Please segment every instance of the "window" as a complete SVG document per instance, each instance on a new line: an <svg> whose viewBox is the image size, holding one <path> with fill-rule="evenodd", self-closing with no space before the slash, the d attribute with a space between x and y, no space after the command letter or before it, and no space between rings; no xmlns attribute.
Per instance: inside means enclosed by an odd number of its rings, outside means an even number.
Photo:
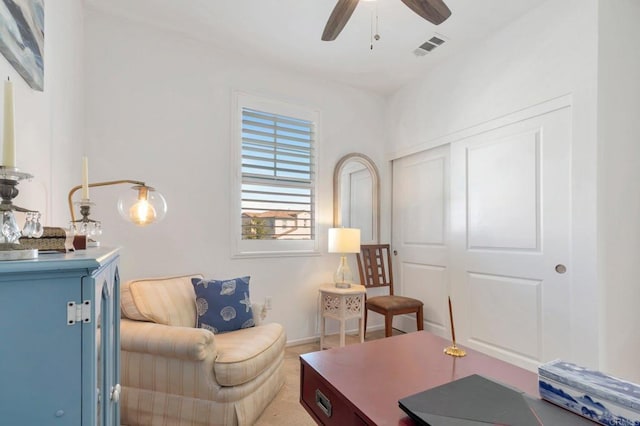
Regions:
<svg viewBox="0 0 640 426"><path fill-rule="evenodd" d="M317 113L303 108L238 93L237 98L238 131L239 136L236 140L238 152L236 165L239 169L239 200L237 214L239 218L235 231L237 254L294 253L315 251L317 247L316 240L315 200L316 138Z"/></svg>

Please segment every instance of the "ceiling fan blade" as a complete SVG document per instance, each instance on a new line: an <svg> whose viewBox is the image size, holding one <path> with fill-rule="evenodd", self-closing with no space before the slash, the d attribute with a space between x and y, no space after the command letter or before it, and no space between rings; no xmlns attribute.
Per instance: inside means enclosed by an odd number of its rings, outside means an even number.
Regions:
<svg viewBox="0 0 640 426"><path fill-rule="evenodd" d="M443 0L401 0L403 3L420 16L435 25L438 25L446 20L452 13Z"/></svg>
<svg viewBox="0 0 640 426"><path fill-rule="evenodd" d="M359 0L338 0L338 1L331 14L328 20L321 38L324 41L332 41L338 36L346 24L358 4Z"/></svg>

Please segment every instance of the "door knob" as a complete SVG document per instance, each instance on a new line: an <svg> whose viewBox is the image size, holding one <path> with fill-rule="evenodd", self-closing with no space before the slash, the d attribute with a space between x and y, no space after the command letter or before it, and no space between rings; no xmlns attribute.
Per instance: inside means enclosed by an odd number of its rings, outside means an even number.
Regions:
<svg viewBox="0 0 640 426"><path fill-rule="evenodd" d="M394 257L395 255L396 257L398 253L397 250L393 250Z"/></svg>
<svg viewBox="0 0 640 426"><path fill-rule="evenodd" d="M559 264L555 266L555 271L560 274L564 274L566 271L566 266L562 264Z"/></svg>

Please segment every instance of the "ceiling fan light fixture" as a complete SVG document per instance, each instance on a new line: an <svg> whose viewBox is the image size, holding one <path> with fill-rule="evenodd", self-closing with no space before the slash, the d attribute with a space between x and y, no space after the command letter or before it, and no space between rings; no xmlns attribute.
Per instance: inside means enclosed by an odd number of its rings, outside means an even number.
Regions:
<svg viewBox="0 0 640 426"><path fill-rule="evenodd" d="M353 12L360 1L376 1L374 0L338 0L326 24L322 35L321 40L326 41L332 41L338 36L350 18ZM421 17L434 25L438 25L448 19L452 13L443 0L401 0L404 4Z"/></svg>

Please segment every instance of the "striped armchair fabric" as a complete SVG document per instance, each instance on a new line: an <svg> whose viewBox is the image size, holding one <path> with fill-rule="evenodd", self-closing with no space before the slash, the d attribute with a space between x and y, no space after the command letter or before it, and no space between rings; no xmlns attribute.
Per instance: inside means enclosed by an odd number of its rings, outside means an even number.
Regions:
<svg viewBox="0 0 640 426"><path fill-rule="evenodd" d="M259 314L254 327L215 335L208 330L195 328L195 294L190 279L201 275L186 276L137 280L126 282L121 288L121 382L123 390L121 404L121 424L126 425L179 425L184 426L209 425L252 425L284 384L283 360L286 337L283 327L276 323L263 323ZM254 315L262 310L254 305Z"/></svg>

